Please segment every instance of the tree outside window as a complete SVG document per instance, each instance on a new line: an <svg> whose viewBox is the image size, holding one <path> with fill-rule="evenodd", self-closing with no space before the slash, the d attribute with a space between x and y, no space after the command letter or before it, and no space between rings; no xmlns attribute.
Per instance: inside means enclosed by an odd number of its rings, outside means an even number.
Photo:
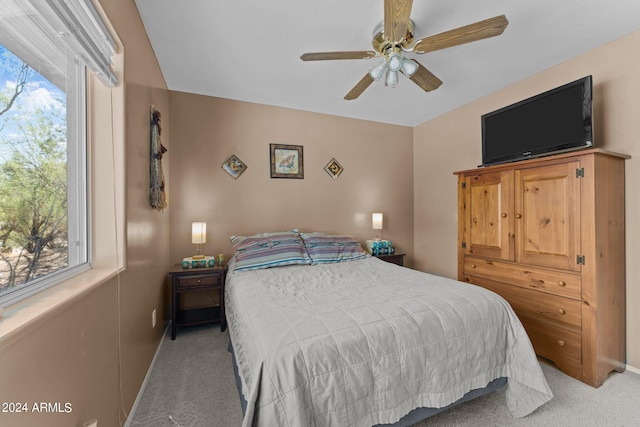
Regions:
<svg viewBox="0 0 640 427"><path fill-rule="evenodd" d="M23 284L68 266L67 181L67 143L66 94L0 44L0 295Z"/></svg>

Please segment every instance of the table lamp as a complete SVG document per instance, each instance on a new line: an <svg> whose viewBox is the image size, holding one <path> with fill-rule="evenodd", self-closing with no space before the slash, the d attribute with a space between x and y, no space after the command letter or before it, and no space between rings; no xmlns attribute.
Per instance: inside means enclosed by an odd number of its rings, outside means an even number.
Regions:
<svg viewBox="0 0 640 427"><path fill-rule="evenodd" d="M381 213L373 213L372 216L372 229L377 230L375 240L380 240L380 234L379 230L383 229L383 214Z"/></svg>
<svg viewBox="0 0 640 427"><path fill-rule="evenodd" d="M204 255L200 255L200 244L206 243L206 222L192 222L192 243L197 245L197 254L192 256L193 259L204 259Z"/></svg>

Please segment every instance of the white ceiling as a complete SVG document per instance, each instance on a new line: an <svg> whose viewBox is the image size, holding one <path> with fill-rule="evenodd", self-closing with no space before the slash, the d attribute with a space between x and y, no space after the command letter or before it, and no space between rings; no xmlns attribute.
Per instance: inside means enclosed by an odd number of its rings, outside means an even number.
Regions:
<svg viewBox="0 0 640 427"><path fill-rule="evenodd" d="M342 98L381 59L302 62L299 57L304 52L370 50L373 28L383 20L383 0L232 0L135 0L169 89L173 90L394 124L414 126L640 28L640 0L415 0L411 14L417 39L502 14L506 14L509 24L503 35L419 56L410 52L406 56L417 60L444 82L439 89L426 93L402 74L397 88L387 88L382 81L374 82L357 100L347 101Z"/></svg>

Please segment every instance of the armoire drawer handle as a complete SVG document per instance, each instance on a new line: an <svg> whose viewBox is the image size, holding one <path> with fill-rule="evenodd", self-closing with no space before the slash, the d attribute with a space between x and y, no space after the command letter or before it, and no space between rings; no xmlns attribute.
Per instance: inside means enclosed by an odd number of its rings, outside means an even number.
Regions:
<svg viewBox="0 0 640 427"><path fill-rule="evenodd" d="M474 268L475 270L476 266L475 264L471 264L470 266L473 270Z"/></svg>
<svg viewBox="0 0 640 427"><path fill-rule="evenodd" d="M562 340L557 340L557 344L562 347L566 346L565 345L565 342Z"/></svg>
<svg viewBox="0 0 640 427"><path fill-rule="evenodd" d="M566 312L564 309L560 308L559 311L559 313L563 315L567 313Z"/></svg>
<svg viewBox="0 0 640 427"><path fill-rule="evenodd" d="M566 283L563 281L558 281L558 286L562 287L566 286Z"/></svg>
<svg viewBox="0 0 640 427"><path fill-rule="evenodd" d="M507 213L502 213L501 216L502 218L506 218L507 217Z"/></svg>
<svg viewBox="0 0 640 427"><path fill-rule="evenodd" d="M519 219L522 218L522 215L518 213L514 215L516 216L515 217Z"/></svg>

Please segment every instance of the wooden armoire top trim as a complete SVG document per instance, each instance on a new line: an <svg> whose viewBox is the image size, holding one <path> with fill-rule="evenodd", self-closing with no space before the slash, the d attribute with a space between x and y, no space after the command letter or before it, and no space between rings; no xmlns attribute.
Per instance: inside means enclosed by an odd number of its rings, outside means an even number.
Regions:
<svg viewBox="0 0 640 427"><path fill-rule="evenodd" d="M546 156L530 159L493 165L485 167L481 167L454 172L453 175L460 175L472 172L485 171L497 171L501 169L512 169L515 167L527 167L542 162L548 163L551 155L553 155L553 159L561 160L566 158L575 157L592 154L600 154L627 159L631 158L631 156L598 148L592 148L590 149L586 149L573 151L559 154L550 154L550 156Z"/></svg>

